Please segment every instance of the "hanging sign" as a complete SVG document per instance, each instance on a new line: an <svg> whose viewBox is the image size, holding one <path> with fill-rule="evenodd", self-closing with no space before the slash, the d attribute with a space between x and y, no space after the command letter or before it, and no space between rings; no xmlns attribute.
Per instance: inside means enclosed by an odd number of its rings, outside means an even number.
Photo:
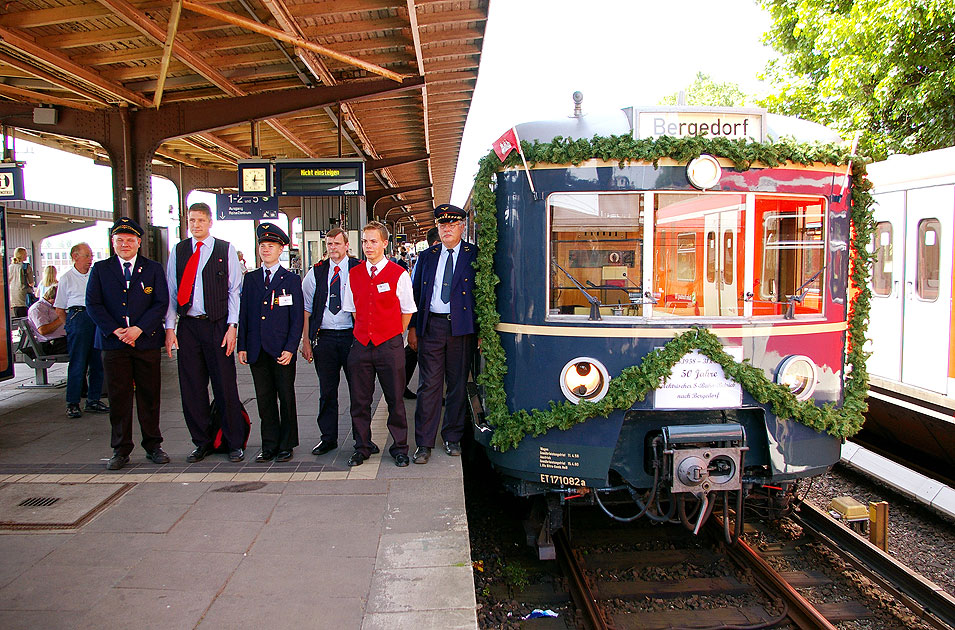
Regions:
<svg viewBox="0 0 955 630"><path fill-rule="evenodd" d="M738 408L742 403L742 387L734 381L725 377L722 367L696 349L681 358L673 367L670 375L661 387L654 391L654 407L658 409L715 409ZM738 361L743 359L743 347L725 347L724 351Z"/></svg>
<svg viewBox="0 0 955 630"><path fill-rule="evenodd" d="M278 198L274 196L263 196L236 194L216 194L216 200L217 216L219 220L251 220L278 219Z"/></svg>
<svg viewBox="0 0 955 630"><path fill-rule="evenodd" d="M11 200L25 200L25 195L23 181L23 173L21 165L14 163L0 163L0 201Z"/></svg>

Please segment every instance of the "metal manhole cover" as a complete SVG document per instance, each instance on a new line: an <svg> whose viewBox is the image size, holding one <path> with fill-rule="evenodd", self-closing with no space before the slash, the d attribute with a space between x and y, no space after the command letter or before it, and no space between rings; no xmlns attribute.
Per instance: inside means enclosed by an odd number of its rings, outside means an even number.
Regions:
<svg viewBox="0 0 955 630"><path fill-rule="evenodd" d="M131 483L99 484L14 483L0 487L0 530L27 530L74 529L83 525L136 485Z"/></svg>
<svg viewBox="0 0 955 630"><path fill-rule="evenodd" d="M240 493L258 490L265 487L268 484L264 482L248 482L244 483L234 484L221 487L214 490L216 492Z"/></svg>

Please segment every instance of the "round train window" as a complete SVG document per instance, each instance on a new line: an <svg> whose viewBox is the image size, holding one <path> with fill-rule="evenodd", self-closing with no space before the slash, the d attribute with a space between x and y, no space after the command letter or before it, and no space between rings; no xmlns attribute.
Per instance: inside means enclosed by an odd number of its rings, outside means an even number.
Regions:
<svg viewBox="0 0 955 630"><path fill-rule="evenodd" d="M579 357L568 362L561 371L560 380L561 389L567 399L576 404L583 400L594 402L598 401L605 396L609 387L609 375L604 365L594 358L586 357Z"/></svg>

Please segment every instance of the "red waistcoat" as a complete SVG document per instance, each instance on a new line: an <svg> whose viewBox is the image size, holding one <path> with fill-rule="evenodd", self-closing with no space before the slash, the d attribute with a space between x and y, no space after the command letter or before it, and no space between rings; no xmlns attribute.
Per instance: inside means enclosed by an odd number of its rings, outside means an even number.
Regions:
<svg viewBox="0 0 955 630"><path fill-rule="evenodd" d="M377 346L403 332L400 304L397 294L397 283L404 269L389 260L384 268L377 273L373 282L370 277L365 263L358 265L350 270L348 280L356 308L354 330L354 337L365 346L370 342ZM378 287L387 284L388 289L380 292Z"/></svg>

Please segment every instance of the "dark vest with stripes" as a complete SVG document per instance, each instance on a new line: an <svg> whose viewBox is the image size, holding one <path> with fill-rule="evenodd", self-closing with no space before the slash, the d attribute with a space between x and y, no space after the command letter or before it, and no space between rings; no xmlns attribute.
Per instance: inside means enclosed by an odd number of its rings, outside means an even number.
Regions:
<svg viewBox="0 0 955 630"><path fill-rule="evenodd" d="M211 256L201 271L203 287L205 312L211 320L215 321L227 317L228 313L229 251L229 242L215 238ZM175 247L177 287L180 286L186 265L193 252L191 237L182 241ZM192 304L192 298L188 303L181 306L177 305L177 311L180 316L186 315ZM171 300L176 300L176 296L172 296Z"/></svg>

